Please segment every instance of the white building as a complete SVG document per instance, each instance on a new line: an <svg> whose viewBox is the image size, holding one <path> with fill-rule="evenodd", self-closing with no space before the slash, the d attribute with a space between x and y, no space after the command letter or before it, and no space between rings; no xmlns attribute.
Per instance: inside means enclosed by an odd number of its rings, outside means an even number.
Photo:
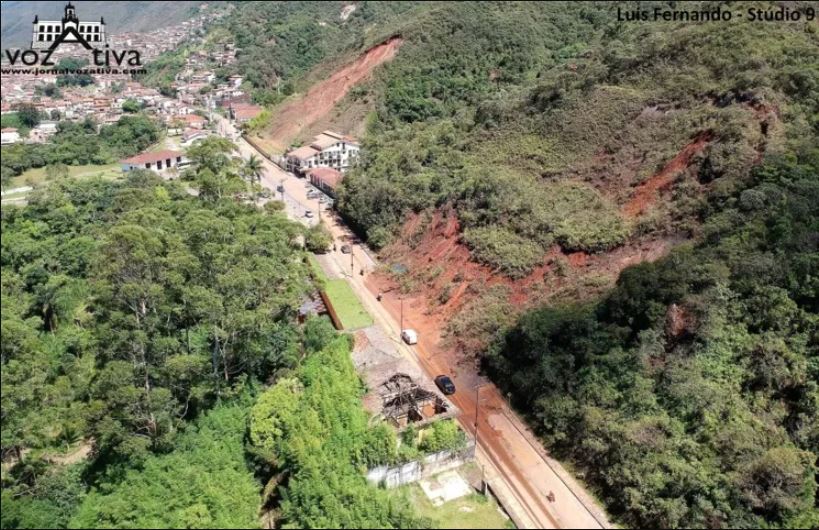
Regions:
<svg viewBox="0 0 819 530"><path fill-rule="evenodd" d="M20 141L20 136L18 130L15 128L3 128L0 132L0 144L5 145L12 144L16 143Z"/></svg>
<svg viewBox="0 0 819 530"><path fill-rule="evenodd" d="M154 152L146 152L120 161L121 166L123 171L126 172L137 169L147 169L162 174L173 168L182 168L186 166L190 163L186 156L182 152L169 150Z"/></svg>
<svg viewBox="0 0 819 530"><path fill-rule="evenodd" d="M314 139L310 144L291 151L286 154L287 170L303 174L309 169L319 167L329 167L344 172L351 166L359 154L360 146L355 139L330 131L324 131L318 135Z"/></svg>
<svg viewBox="0 0 819 530"><path fill-rule="evenodd" d="M40 21L37 15L33 21L32 44L33 49L49 48L58 41L68 43L80 43L84 40L89 45L96 48L103 47L107 42L106 26L102 16L99 22L83 21L79 20L74 6L69 2L64 9L64 15L61 21Z"/></svg>

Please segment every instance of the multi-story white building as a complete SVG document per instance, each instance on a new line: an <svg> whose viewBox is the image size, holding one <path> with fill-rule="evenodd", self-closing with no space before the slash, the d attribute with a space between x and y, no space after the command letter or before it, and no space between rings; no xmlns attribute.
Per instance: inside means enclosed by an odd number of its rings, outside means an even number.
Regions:
<svg viewBox="0 0 819 530"><path fill-rule="evenodd" d="M353 138L330 131L323 131L308 145L292 150L286 154L287 170L303 174L311 168L324 167L332 168L342 172L346 171L353 163L359 154L360 146Z"/></svg>
<svg viewBox="0 0 819 530"><path fill-rule="evenodd" d="M32 49L50 48L56 40L67 43L81 43L80 37L93 47L103 47L107 42L105 20L101 17L99 22L80 21L77 16L75 8L70 2L64 7L64 15L61 21L40 21L37 15L33 22Z"/></svg>

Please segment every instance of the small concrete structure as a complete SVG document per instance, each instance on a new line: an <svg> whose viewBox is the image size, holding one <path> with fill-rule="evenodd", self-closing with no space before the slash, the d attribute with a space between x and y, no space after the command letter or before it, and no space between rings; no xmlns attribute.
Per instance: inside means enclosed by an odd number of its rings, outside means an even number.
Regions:
<svg viewBox="0 0 819 530"><path fill-rule="evenodd" d="M419 485L433 505L438 506L455 499L466 496L474 492L469 483L455 470L445 472L431 478L420 480Z"/></svg>
<svg viewBox="0 0 819 530"><path fill-rule="evenodd" d="M475 451L475 439L469 439L466 448L461 451L451 451L447 450L428 455L418 460L395 466L380 466L369 469L367 473L367 480L372 483L381 485L389 489L418 481L445 471L453 470L474 459Z"/></svg>

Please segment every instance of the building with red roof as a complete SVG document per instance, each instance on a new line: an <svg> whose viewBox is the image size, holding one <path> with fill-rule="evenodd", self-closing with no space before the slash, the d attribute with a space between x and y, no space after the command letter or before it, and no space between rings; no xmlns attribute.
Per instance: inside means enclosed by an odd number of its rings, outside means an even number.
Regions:
<svg viewBox="0 0 819 530"><path fill-rule="evenodd" d="M335 169L327 167L319 167L308 169L305 174L312 184L332 197L336 197L336 190L343 178L343 174L339 171Z"/></svg>
<svg viewBox="0 0 819 530"><path fill-rule="evenodd" d="M163 150L154 152L145 152L135 156L121 160L120 163L123 171L125 172L137 169L146 169L161 173L165 172L172 168L181 168L186 166L190 163L183 152L170 150Z"/></svg>

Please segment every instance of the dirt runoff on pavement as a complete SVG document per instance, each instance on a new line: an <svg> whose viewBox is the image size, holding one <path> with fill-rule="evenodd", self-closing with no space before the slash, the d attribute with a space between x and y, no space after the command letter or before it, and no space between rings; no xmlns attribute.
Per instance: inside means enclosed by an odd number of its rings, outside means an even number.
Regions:
<svg viewBox="0 0 819 530"><path fill-rule="evenodd" d="M262 136L266 144L278 151L282 152L295 140L299 133L321 120L332 111L337 103L343 99L352 87L369 77L375 68L395 57L398 49L403 42L403 38L395 36L369 49L353 61L340 68L328 78L315 84L303 95L286 103L276 112L270 125Z"/></svg>

